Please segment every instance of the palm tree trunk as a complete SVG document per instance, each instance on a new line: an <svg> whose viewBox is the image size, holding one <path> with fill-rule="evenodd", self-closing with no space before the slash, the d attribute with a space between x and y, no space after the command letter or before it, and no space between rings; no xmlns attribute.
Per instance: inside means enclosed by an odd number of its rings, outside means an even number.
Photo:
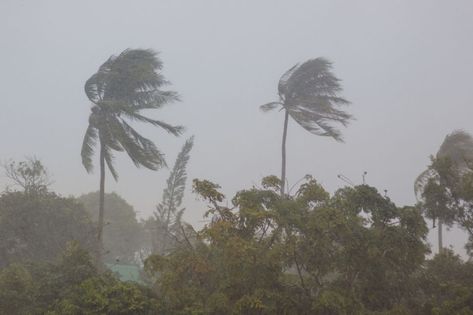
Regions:
<svg viewBox="0 0 473 315"><path fill-rule="evenodd" d="M439 219L438 222L438 252L440 255L443 251L443 234L442 236L443 230L443 224L441 219Z"/></svg>
<svg viewBox="0 0 473 315"><path fill-rule="evenodd" d="M287 136L288 122L289 114L286 108L285 112L284 127L283 131L282 144L282 158L281 179L281 183L280 192L281 196L283 196L285 192L286 172L286 142Z"/></svg>
<svg viewBox="0 0 473 315"><path fill-rule="evenodd" d="M97 245L96 262L99 267L102 262L103 240L104 214L104 210L105 178L105 146L101 143L100 158L100 186L99 199L100 197L99 206L98 234L97 236L98 240Z"/></svg>

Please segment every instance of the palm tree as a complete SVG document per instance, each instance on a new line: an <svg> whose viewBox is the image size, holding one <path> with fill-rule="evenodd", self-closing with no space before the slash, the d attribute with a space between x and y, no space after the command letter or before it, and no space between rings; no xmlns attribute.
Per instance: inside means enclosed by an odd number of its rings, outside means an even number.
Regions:
<svg viewBox="0 0 473 315"><path fill-rule="evenodd" d="M139 49L133 50L129 49L116 56L112 56L85 82L85 92L92 104L88 127L85 134L81 151L82 163L89 174L93 168L92 158L98 143L100 170L100 198L99 207L97 262L101 262L104 213L105 163L115 180L119 179L115 169L113 151L126 152L136 166L156 170L166 165L163 154L159 151L152 141L142 136L130 125L129 121L145 122L161 128L178 137L184 129L179 126L173 126L164 122L146 117L141 114L142 110L161 108L164 104L179 100L176 92L160 90L168 83L158 71L162 69L162 64L155 51Z"/></svg>
<svg viewBox="0 0 473 315"><path fill-rule="evenodd" d="M444 170L453 169L456 173L461 174L470 171L469 163L473 158L473 137L465 131L457 130L446 136L435 157L432 157L432 164L416 178L414 185L414 190L417 198L422 204L428 217L432 219L435 227L436 218L438 222L438 252L441 253L443 248L443 237L442 232L444 223L451 224L454 218L454 209L449 209L449 196L452 194L449 188L449 174Z"/></svg>
<svg viewBox="0 0 473 315"><path fill-rule="evenodd" d="M332 63L324 58L316 58L296 65L283 74L279 81L278 87L279 101L271 102L260 106L260 109L266 112L274 109L280 107L285 113L283 134L282 139L282 155L281 184L280 191L282 196L285 190L286 172L286 143L289 115L300 125L308 131L316 135L334 138L336 141L343 142L341 132L332 124L337 123L346 127L352 116L340 109L340 106L350 104L347 100L338 95L342 90L339 79L331 72L332 67Z"/></svg>

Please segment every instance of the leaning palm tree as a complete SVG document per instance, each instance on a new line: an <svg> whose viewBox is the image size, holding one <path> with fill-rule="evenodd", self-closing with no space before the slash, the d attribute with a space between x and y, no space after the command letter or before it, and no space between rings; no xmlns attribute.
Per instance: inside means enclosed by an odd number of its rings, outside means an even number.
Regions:
<svg viewBox="0 0 473 315"><path fill-rule="evenodd" d="M434 228L437 219L438 231L438 252L441 253L443 248L443 237L442 232L444 223L452 224L454 217L454 209L450 209L449 200L452 194L449 188L449 174L447 170L454 170L455 173L460 175L465 173L471 171L469 163L473 160L473 137L465 131L457 130L446 136L435 157L432 157L432 164L416 178L414 185L414 190L417 198L421 203L428 217L433 220Z"/></svg>
<svg viewBox="0 0 473 315"><path fill-rule="evenodd" d="M343 141L341 133L334 124L340 124L346 127L352 116L339 108L350 103L339 95L342 90L339 79L332 72L332 63L324 58L316 58L296 65L283 74L279 81L278 87L279 101L271 102L259 107L265 112L278 108L284 111L285 115L282 142L282 155L281 182L280 191L282 196L285 192L286 172L286 143L289 115L301 126L308 131L316 135L330 137L340 142Z"/></svg>
<svg viewBox="0 0 473 315"><path fill-rule="evenodd" d="M164 104L178 100L177 92L161 90L168 83L159 71L163 66L155 51L138 49L134 50L129 49L116 56L112 56L85 82L85 92L92 104L88 127L85 134L81 151L82 163L89 174L93 168L92 158L97 148L99 152L100 174L100 194L98 232L97 231L98 247L96 255L97 263L101 262L104 213L105 163L113 177L116 181L118 176L114 166L114 151L120 152L125 151L131 159L135 166L155 170L166 165L163 154L159 151L152 141L142 136L130 125L129 121L145 122L159 127L176 136L182 133L183 128L179 126L173 126L164 122L146 117L140 113L144 110L161 108Z"/></svg>

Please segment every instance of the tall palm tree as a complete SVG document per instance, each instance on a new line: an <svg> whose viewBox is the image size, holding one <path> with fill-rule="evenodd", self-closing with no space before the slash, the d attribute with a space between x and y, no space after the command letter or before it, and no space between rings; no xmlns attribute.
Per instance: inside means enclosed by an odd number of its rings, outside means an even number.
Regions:
<svg viewBox="0 0 473 315"><path fill-rule="evenodd" d="M179 126L173 126L164 122L146 117L141 114L142 110L161 108L164 104L178 100L177 92L161 90L162 86L169 84L159 72L162 68L162 63L155 52L151 50L135 49L137 50L127 49L117 56L112 56L85 82L85 92L92 104L88 127L85 133L81 152L82 163L89 174L93 168L92 158L97 147L99 151L100 175L100 194L98 232L98 247L96 255L97 263L101 263L104 214L105 165L106 164L115 181L119 178L114 166L114 158L113 151L126 152L136 166L154 170L166 165L163 154L159 151L152 141L142 136L130 125L129 121L145 122L161 128L178 137L184 129Z"/></svg>
<svg viewBox="0 0 473 315"><path fill-rule="evenodd" d="M441 169L446 162L454 168L454 170L460 174L470 171L469 163L473 158L473 137L465 131L457 130L446 136L435 157L432 157L433 163L416 178L414 185L414 189L417 199L422 202L427 214L433 220L435 228L435 219L438 223L438 253L442 252L443 246L443 237L442 232L444 223L451 224L453 219L448 207L448 199L447 192L448 180L447 175Z"/></svg>
<svg viewBox="0 0 473 315"><path fill-rule="evenodd" d="M308 131L316 135L330 137L340 142L343 141L341 133L333 124L340 124L347 127L348 122L352 119L351 115L339 108L350 103L339 95L342 90L339 79L332 73L332 63L324 58L315 58L307 61L301 64L297 64L286 72L279 80L278 88L279 100L262 105L260 109L266 112L280 107L285 113L282 141L282 153L281 184L280 191L282 196L285 192L286 172L286 143L289 115L301 126Z"/></svg>

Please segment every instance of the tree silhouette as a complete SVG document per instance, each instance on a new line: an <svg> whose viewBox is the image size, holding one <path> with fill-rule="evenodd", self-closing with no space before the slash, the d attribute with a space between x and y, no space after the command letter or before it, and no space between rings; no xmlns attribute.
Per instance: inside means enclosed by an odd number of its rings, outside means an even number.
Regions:
<svg viewBox="0 0 473 315"><path fill-rule="evenodd" d="M280 193L284 194L285 190L286 174L286 144L289 115L301 126L308 131L316 135L330 137L340 142L343 141L341 133L335 124L340 124L346 127L352 116L339 108L350 103L339 95L342 90L339 79L332 73L332 63L324 58L316 58L296 65L283 74L279 81L278 87L279 101L271 102L259 107L265 112L281 107L285 114L282 142L282 155L281 182Z"/></svg>
<svg viewBox="0 0 473 315"><path fill-rule="evenodd" d="M89 124L84 137L81 154L82 158L82 163L88 172L91 172L93 167L92 158L98 143L100 167L100 195L98 229L98 239L99 247L96 255L97 263L101 262L104 209L105 169L105 163L115 180L119 177L114 166L114 158L113 151L125 151L136 166L154 170L166 165L163 154L157 148L152 141L142 136L130 125L128 121L135 121L147 123L157 126L176 136L180 135L183 130L181 126L173 126L164 122L146 117L140 113L144 110L161 108L164 104L179 100L176 92L160 90L168 83L160 72L162 68L162 63L153 50L127 49L117 56L112 56L85 82L85 92L92 104L91 113L89 117Z"/></svg>

